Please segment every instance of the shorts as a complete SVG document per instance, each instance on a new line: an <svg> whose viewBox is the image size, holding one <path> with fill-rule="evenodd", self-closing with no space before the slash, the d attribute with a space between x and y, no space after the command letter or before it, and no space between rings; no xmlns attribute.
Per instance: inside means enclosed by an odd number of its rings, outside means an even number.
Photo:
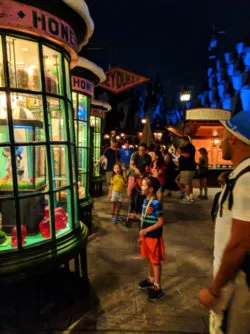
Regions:
<svg viewBox="0 0 250 334"><path fill-rule="evenodd" d="M119 192L117 192L113 190L112 193L111 201L114 202L121 202L122 204L123 200L123 193Z"/></svg>
<svg viewBox="0 0 250 334"><path fill-rule="evenodd" d="M191 184L194 176L195 176L195 171L181 171L179 175L177 176L176 180L180 182L183 185Z"/></svg>
<svg viewBox="0 0 250 334"><path fill-rule="evenodd" d="M106 182L109 187L111 184L111 179L113 175L113 171L107 171L106 174Z"/></svg>
<svg viewBox="0 0 250 334"><path fill-rule="evenodd" d="M159 238L142 237L140 245L141 252L141 256L146 258L149 259L152 264L160 264L161 261L164 261L165 257L165 251L164 244L162 236Z"/></svg>

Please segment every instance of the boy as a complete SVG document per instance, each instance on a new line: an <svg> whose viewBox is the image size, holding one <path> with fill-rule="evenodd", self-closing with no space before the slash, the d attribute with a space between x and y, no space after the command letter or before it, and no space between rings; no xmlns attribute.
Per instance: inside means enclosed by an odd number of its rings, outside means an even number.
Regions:
<svg viewBox="0 0 250 334"><path fill-rule="evenodd" d="M146 196L143 205L141 216L137 214L131 213L128 218L135 219L141 219L141 227L138 241L140 245L142 258L143 257L148 259L148 278L139 283L139 288L144 289L149 287L148 296L148 300L154 300L160 298L163 294L160 284L161 274L161 261L163 261L165 256L164 245L162 235L162 227L164 223L163 209L161 204L157 198L156 194L160 187L159 181L150 175L142 180L142 184L141 188L142 194Z"/></svg>

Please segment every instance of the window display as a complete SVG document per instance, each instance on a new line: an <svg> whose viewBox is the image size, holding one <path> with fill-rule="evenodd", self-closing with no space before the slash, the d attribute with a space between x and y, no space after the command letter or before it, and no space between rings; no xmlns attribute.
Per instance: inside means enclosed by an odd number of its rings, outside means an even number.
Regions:
<svg viewBox="0 0 250 334"><path fill-rule="evenodd" d="M101 125L102 119L99 117L91 116L91 118L90 123L93 128L94 132L93 145L93 164L95 165L97 161L99 161L101 154ZM98 177L99 175L100 177L100 167L98 167L94 169L94 176Z"/></svg>
<svg viewBox="0 0 250 334"><path fill-rule="evenodd" d="M73 123L69 76L69 63L68 56L59 49L42 45L35 41L28 40L7 34L0 36L2 43L0 47L0 61L6 68L0 65L0 86L2 90L0 94L0 236L0 252L29 246L63 236L78 224L78 214L75 205L77 198L76 190L77 183L75 169L76 163L73 128ZM88 148L87 144L88 136L87 130L88 112L84 115L87 105L83 99L79 99L80 112L79 117L78 153L82 162L80 182L86 184L84 177L88 172L85 162L88 155ZM6 53L6 63L2 60Z"/></svg>
<svg viewBox="0 0 250 334"><path fill-rule="evenodd" d="M79 199L83 199L89 196L89 165L90 143L89 118L89 104L88 97L82 94L74 92L73 97L74 116L76 139L77 152L78 174L78 195Z"/></svg>

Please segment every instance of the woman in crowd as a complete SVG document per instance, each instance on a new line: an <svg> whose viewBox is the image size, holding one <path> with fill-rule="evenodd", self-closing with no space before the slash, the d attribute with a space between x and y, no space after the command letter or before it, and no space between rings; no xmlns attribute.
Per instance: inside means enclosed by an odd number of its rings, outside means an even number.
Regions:
<svg viewBox="0 0 250 334"><path fill-rule="evenodd" d="M164 161L162 153L159 151L155 151L153 155L152 162L150 168L150 173L153 177L157 178L160 184L160 188L157 194L158 199L161 203L163 199L163 195L165 188L165 170L166 166Z"/></svg>

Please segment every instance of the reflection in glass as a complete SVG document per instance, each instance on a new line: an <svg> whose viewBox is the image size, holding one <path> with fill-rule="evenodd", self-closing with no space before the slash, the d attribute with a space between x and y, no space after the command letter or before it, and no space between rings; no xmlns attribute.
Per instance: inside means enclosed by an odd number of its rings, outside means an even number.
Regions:
<svg viewBox="0 0 250 334"><path fill-rule="evenodd" d="M48 98L47 101L47 108L49 119L49 127L50 137L51 141L67 141L66 122L65 117L65 113L64 102L61 100L54 98Z"/></svg>
<svg viewBox="0 0 250 334"><path fill-rule="evenodd" d="M7 36L6 40L7 44L8 68L9 68L10 86L13 88L17 88L29 90L40 91L41 89L41 79L39 59L39 54L38 43L29 41L23 39Z"/></svg>
<svg viewBox="0 0 250 334"><path fill-rule="evenodd" d="M45 78L46 91L49 93L63 95L63 88L62 67L62 58L60 53L48 47L43 46L43 50Z"/></svg>
<svg viewBox="0 0 250 334"><path fill-rule="evenodd" d="M77 113L76 115L77 109L77 94L76 92L72 92L72 96L73 108L73 118L76 119L77 119Z"/></svg>
<svg viewBox="0 0 250 334"><path fill-rule="evenodd" d="M87 100L87 96L85 96L81 94L79 94L79 100L77 116L78 119L83 121L87 121L88 119L88 111Z"/></svg>
<svg viewBox="0 0 250 334"><path fill-rule="evenodd" d="M101 119L102 118L98 117L91 116L91 121L94 127L93 150L93 162L95 165L97 161L99 161L101 154ZM100 168L98 165L98 167L94 169L94 176L100 176Z"/></svg>

